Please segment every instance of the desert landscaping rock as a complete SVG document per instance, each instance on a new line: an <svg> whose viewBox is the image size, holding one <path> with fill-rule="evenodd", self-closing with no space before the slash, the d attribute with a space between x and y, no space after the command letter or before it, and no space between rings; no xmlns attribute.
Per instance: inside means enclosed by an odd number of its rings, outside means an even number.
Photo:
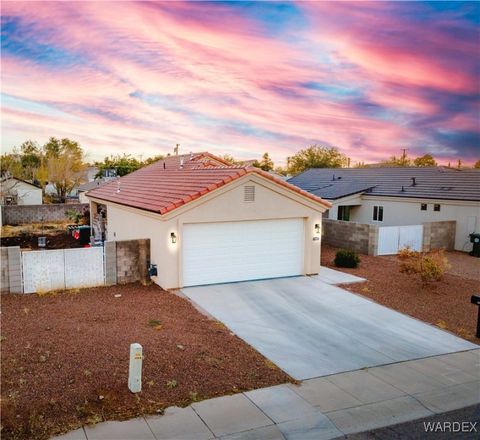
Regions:
<svg viewBox="0 0 480 440"><path fill-rule="evenodd" d="M466 253L454 252L446 252L445 256L450 260L451 267L441 281L423 287L418 277L401 273L397 256L389 256L375 257L361 254L361 263L357 269L334 268L333 262L337 249L327 245L323 245L321 255L322 265L353 275L368 279L363 283L352 283L341 285L344 289L360 294L388 307L440 327L454 333L463 338L478 344L480 340L475 335L477 316L477 310L470 302L471 295L478 294L478 285L480 278L480 259L472 257Z"/></svg>
<svg viewBox="0 0 480 440"><path fill-rule="evenodd" d="M173 405L185 406L194 401L284 383L292 379L222 325L198 312L189 301L152 285L129 284L54 293L45 296L31 295L6 295L2 296L2 414L2 438L44 439L90 423L108 420L121 420L145 414L154 414ZM142 392L138 396L130 393L127 386L129 357L129 347L132 342L141 343L144 351ZM153 328L148 323L154 319L161 321L161 329ZM173 380L177 386L168 387Z"/></svg>

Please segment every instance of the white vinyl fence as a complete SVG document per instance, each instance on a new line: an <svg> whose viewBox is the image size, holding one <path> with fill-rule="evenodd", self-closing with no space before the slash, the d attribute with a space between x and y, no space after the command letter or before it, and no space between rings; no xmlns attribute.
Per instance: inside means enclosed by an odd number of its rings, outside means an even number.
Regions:
<svg viewBox="0 0 480 440"><path fill-rule="evenodd" d="M399 250L408 246L413 250L418 251L422 251L423 235L423 225L410 225L406 226L393 226L379 227L378 242L378 248L377 255L388 255L397 254Z"/></svg>
<svg viewBox="0 0 480 440"><path fill-rule="evenodd" d="M105 284L105 274L104 251L104 247L93 247L88 248L53 250L33 251L22 251L23 289L24 293L44 292L52 290L91 287Z"/></svg>

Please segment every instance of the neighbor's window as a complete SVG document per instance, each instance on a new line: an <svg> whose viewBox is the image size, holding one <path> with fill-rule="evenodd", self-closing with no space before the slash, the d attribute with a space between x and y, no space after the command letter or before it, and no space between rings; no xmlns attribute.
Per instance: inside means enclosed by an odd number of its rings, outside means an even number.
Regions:
<svg viewBox="0 0 480 440"><path fill-rule="evenodd" d="M349 221L350 217L350 206L339 206L338 209L337 220Z"/></svg>
<svg viewBox="0 0 480 440"><path fill-rule="evenodd" d="M440 204L434 204L434 211L435 211L439 212L440 210Z"/></svg>
<svg viewBox="0 0 480 440"><path fill-rule="evenodd" d="M427 205L426 203L422 203L421 205L421 209L422 211L426 211L427 209Z"/></svg>
<svg viewBox="0 0 480 440"><path fill-rule="evenodd" d="M376 221L382 222L383 220L383 206L374 206L373 211L373 220Z"/></svg>

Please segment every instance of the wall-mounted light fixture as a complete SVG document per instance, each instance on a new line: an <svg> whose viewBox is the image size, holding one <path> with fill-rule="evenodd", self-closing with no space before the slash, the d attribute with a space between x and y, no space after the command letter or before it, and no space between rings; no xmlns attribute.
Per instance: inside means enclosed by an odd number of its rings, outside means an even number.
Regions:
<svg viewBox="0 0 480 440"><path fill-rule="evenodd" d="M320 233L320 224L316 223L318 224L315 224L315 231L316 233Z"/></svg>
<svg viewBox="0 0 480 440"><path fill-rule="evenodd" d="M174 245L176 243L177 239L176 234L173 232L172 231L170 235L171 239L171 241Z"/></svg>

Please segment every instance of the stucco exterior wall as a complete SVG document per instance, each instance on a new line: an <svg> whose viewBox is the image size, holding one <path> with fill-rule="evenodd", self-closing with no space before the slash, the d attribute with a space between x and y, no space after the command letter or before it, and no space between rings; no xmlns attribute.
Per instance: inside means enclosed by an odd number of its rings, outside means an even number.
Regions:
<svg viewBox="0 0 480 440"><path fill-rule="evenodd" d="M360 194L356 194L344 197L340 199L334 200L327 200L333 205L328 211L327 219L336 220L338 219L338 206L349 206L353 207L350 211L352 215L353 210L359 209L357 207L361 205L363 202Z"/></svg>
<svg viewBox="0 0 480 440"><path fill-rule="evenodd" d="M255 175L249 175L210 193L197 200L177 209L171 213L163 216L113 204L107 202L108 240L125 240L147 238L151 239L151 263L158 265L158 276L151 279L164 288L175 288L183 286L182 263L182 234L184 225L190 223L299 218L303 218L305 223L304 274L314 274L320 271L320 233L315 232L315 223L321 226L324 207L270 181ZM255 202L244 202L244 185L255 185ZM177 236L177 242L173 245L170 236L173 231Z"/></svg>
<svg viewBox="0 0 480 440"><path fill-rule="evenodd" d="M88 203L89 201L87 197L86 196L86 192L84 191L79 191L78 194L79 199L79 203Z"/></svg>
<svg viewBox="0 0 480 440"><path fill-rule="evenodd" d="M455 250L466 251L471 251L471 244L469 241L469 234L473 232L480 232L480 202L475 202L415 199L403 199L383 197L363 196L362 206L358 206L351 210L351 221L362 223L375 224L379 226L396 226L422 224L427 222L452 221L456 221L455 246ZM383 222L374 222L372 218L373 214L373 206L383 206ZM434 212L433 205L437 203L440 204L441 208L440 212ZM422 203L427 203L427 211L421 211L420 207Z"/></svg>
<svg viewBox="0 0 480 440"><path fill-rule="evenodd" d="M2 190L1 190L3 198L10 195L16 197L16 201L17 205L39 205L43 203L42 196L42 191L41 189L22 181L14 179L10 179L1 183Z"/></svg>

